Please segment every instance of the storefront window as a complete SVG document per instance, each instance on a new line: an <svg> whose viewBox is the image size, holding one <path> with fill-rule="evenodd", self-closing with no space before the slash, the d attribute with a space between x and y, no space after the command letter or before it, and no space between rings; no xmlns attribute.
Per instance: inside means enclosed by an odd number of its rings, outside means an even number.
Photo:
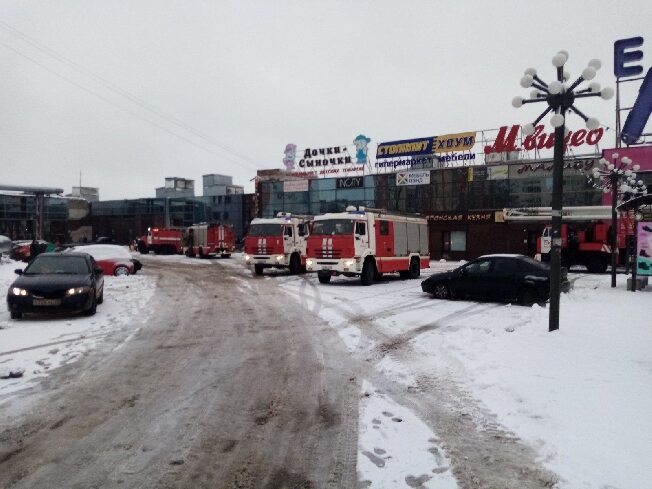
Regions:
<svg viewBox="0 0 652 489"><path fill-rule="evenodd" d="M443 231L442 236L443 241L442 245L443 251L447 252L456 251L466 251L466 231Z"/></svg>

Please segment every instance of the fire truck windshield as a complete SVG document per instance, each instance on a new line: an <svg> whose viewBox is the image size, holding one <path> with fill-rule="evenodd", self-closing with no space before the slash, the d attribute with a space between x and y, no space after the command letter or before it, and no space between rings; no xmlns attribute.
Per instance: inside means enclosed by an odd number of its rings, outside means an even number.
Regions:
<svg viewBox="0 0 652 489"><path fill-rule="evenodd" d="M313 223L312 235L351 235L353 232L353 220L341 219L333 219L329 220L318 220Z"/></svg>
<svg viewBox="0 0 652 489"><path fill-rule="evenodd" d="M279 224L251 224L249 231L248 236L282 236L282 226Z"/></svg>

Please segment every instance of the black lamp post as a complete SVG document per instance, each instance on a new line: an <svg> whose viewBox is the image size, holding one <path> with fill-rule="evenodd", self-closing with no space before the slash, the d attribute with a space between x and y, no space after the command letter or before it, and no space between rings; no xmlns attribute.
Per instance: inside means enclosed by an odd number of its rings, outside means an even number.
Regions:
<svg viewBox="0 0 652 489"><path fill-rule="evenodd" d="M554 138L554 155L551 211L552 236L550 262L550 298L549 331L559 330L560 279L561 273L561 245L563 174L563 162L565 130L565 116L568 111L572 111L584 120L589 130L597 129L600 125L596 118L586 116L573 105L578 98L599 96L606 100L613 97L614 91L610 88L601 89L598 83L590 83L586 88L575 91L582 82L592 80L602 63L597 59L591 60L580 76L573 83L569 84L570 75L563 70L568 57L568 52L560 51L552 58L552 64L556 67L557 79L547 84L537 76L537 71L533 68L528 68L519 83L525 88L534 87L530 99L515 97L511 103L516 108L528 103L546 102L548 106L532 124L527 124L522 127L524 134L529 135L534 133L536 125L549 113L553 112L550 122L555 129Z"/></svg>
<svg viewBox="0 0 652 489"><path fill-rule="evenodd" d="M619 153L613 153L610 157L614 160L611 163L603 157L600 161L602 168L593 168L593 187L602 189L604 193L611 193L612 206L611 249L611 288L616 287L617 245L617 217L616 207L619 200L623 201L638 195L647 195L647 189L642 180L636 180L636 172L640 169L639 165L632 165L632 160L624 155L621 159Z"/></svg>

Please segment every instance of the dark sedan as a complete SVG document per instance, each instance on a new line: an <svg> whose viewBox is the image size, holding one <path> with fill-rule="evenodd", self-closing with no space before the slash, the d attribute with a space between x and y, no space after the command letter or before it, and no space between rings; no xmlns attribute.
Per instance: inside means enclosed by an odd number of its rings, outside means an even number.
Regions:
<svg viewBox="0 0 652 489"><path fill-rule="evenodd" d="M422 282L422 290L440 299L457 298L455 297L506 302L516 301L524 305L530 305L547 301L549 297L549 277L550 271L549 266L523 255L486 255L447 272L434 274ZM566 292L571 288L567 278L567 269L562 268L561 280L561 290Z"/></svg>
<svg viewBox="0 0 652 489"><path fill-rule="evenodd" d="M15 272L20 276L9 287L7 298L8 307L12 319L20 319L24 313L81 312L87 315L95 314L97 306L103 302L104 279L102 270L88 253L44 253L37 256L24 271L19 269Z"/></svg>

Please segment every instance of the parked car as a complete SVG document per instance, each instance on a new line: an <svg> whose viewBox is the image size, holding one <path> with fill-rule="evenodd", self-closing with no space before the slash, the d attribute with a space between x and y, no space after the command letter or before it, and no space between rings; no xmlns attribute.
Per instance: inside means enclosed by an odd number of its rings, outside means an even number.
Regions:
<svg viewBox="0 0 652 489"><path fill-rule="evenodd" d="M16 273L20 276L10 285L7 296L7 303L12 319L20 319L24 313L79 312L89 315L95 314L97 306L103 302L104 279L102 270L91 256L85 253L43 253L34 258L25 270L17 269Z"/></svg>
<svg viewBox="0 0 652 489"><path fill-rule="evenodd" d="M89 244L91 245L80 246L69 248L66 252L75 251L84 252L90 254L107 275L113 275L117 276L134 274L142 268L142 263L136 259L122 246L106 244Z"/></svg>
<svg viewBox="0 0 652 489"><path fill-rule="evenodd" d="M31 259L31 247L33 240L19 240L17 241L13 241L9 252L9 257L15 260L27 262ZM41 240L37 240L37 244L39 245L39 253L55 251L56 245L47 241Z"/></svg>
<svg viewBox="0 0 652 489"><path fill-rule="evenodd" d="M461 298L470 298L484 300L509 302L514 301L524 305L530 305L547 301L550 293L550 270L548 264L542 263L523 255L496 254L482 256L453 270L434 274L422 282L422 290L438 299ZM570 288L570 284L567 278L567 268L561 268L561 290L567 292Z"/></svg>

